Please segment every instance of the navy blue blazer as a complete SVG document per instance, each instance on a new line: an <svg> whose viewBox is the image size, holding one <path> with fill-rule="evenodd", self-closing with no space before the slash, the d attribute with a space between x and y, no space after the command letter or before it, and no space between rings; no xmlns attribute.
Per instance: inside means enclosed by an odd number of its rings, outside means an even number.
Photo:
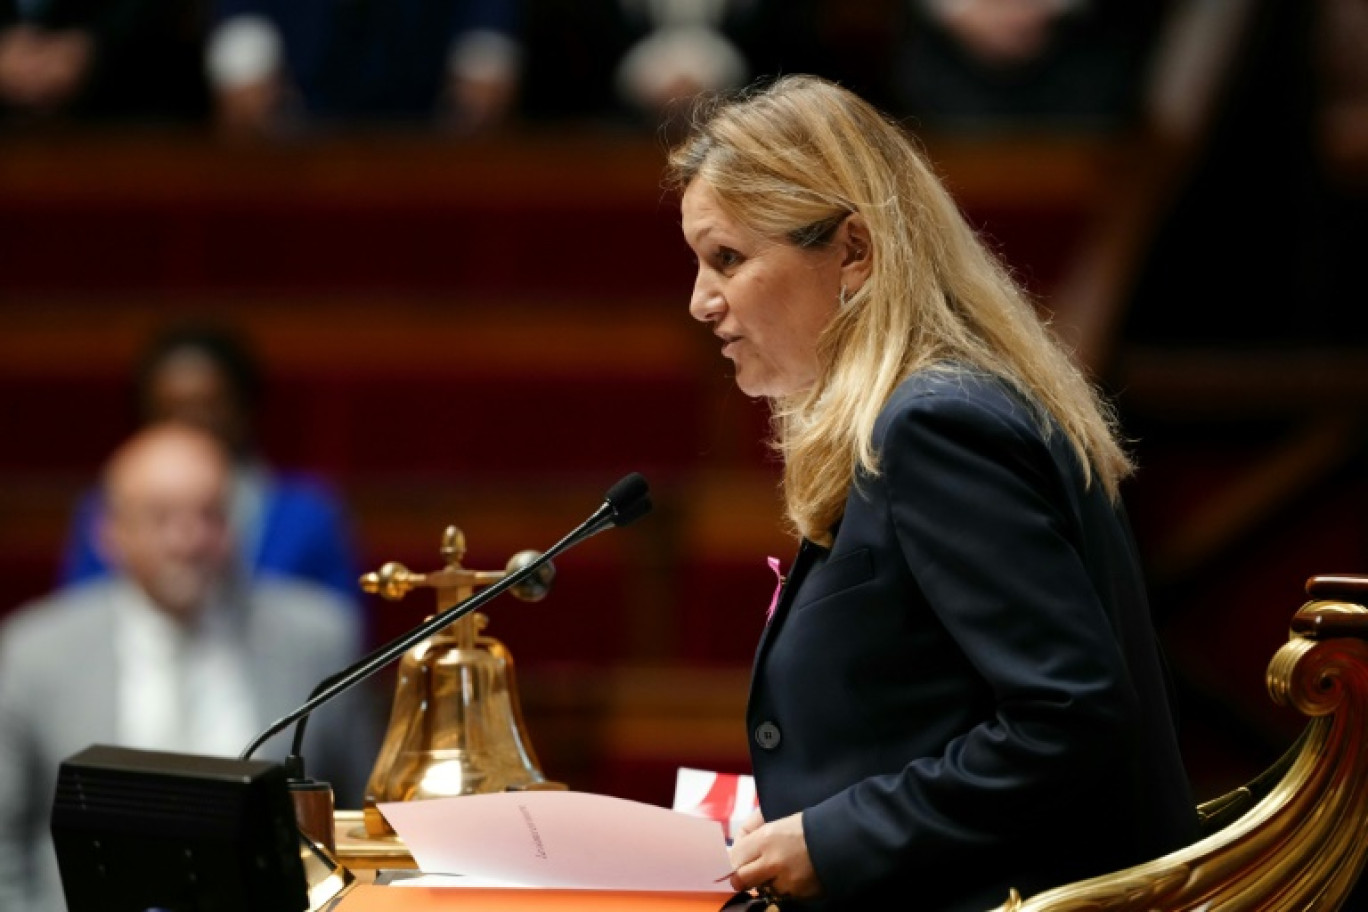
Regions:
<svg viewBox="0 0 1368 912"><path fill-rule="evenodd" d="M874 436L881 472L854 485L829 550L804 541L756 656L748 712L753 768L767 821L802 811L806 842L827 898L811 907L852 910L865 901L898 899L923 912L981 912L1004 903L1012 886L1024 895L1157 857L1196 838L1195 809L1178 752L1163 668L1129 524L1098 483L1088 486L1067 437L999 380L967 372L919 374L901 384L880 414Z"/></svg>

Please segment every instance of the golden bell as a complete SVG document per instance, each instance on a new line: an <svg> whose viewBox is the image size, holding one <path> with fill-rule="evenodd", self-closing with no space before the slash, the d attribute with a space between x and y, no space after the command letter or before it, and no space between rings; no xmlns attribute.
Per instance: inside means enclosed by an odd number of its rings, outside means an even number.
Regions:
<svg viewBox="0 0 1368 912"><path fill-rule="evenodd" d="M534 788L564 789L565 785L545 780L532 749L519 706L512 656L501 642L481 634L488 621L484 615L475 613L462 618L408 651L400 661L389 725L365 791L364 824L369 837L392 836L394 832L375 806L381 803ZM542 556L530 550L513 555L503 572L471 571L461 565L466 542L461 531L452 525L445 530L441 552L445 563L441 571L414 574L393 562L361 578L362 589L395 601L416 587L435 589L438 613L470 597L476 587L496 582ZM555 571L548 562L533 576L509 590L522 600L537 601L546 594Z"/></svg>

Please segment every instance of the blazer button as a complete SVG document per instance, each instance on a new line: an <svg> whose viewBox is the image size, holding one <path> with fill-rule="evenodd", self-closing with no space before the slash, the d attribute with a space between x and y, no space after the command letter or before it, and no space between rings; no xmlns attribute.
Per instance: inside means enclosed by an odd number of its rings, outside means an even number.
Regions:
<svg viewBox="0 0 1368 912"><path fill-rule="evenodd" d="M755 741L762 749L773 750L779 746L782 738L780 730L774 723L768 721L758 725L754 732Z"/></svg>

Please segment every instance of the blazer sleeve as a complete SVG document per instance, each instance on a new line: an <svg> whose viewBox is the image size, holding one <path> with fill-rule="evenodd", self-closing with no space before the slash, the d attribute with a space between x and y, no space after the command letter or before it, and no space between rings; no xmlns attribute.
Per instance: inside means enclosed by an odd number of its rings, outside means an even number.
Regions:
<svg viewBox="0 0 1368 912"><path fill-rule="evenodd" d="M1080 553L1081 531L1070 507L1069 484L1083 485L1075 465L1062 465L1025 408L957 396L930 395L905 403L887 420L881 444L881 476L863 481L868 495L886 500L888 522L913 581L940 624L983 680L991 697L993 713L945 745L941 754L912 758L900 771L861 780L804 811L804 829L813 862L827 893L839 896L907 871L971 865L978 852L1020 839L1032 824L1097 795L1096 783L1113 760L1134 715L1135 699L1120 647Z"/></svg>

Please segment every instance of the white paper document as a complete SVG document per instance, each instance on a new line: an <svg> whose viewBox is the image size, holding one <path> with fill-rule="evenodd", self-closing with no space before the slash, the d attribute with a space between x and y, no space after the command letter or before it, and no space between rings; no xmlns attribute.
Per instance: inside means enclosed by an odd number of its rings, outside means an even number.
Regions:
<svg viewBox="0 0 1368 912"><path fill-rule="evenodd" d="M469 875L450 879L452 885L525 887L732 894L727 878L731 870L720 823L647 804L595 794L569 791L525 791L379 804L379 809L404 842L424 873Z"/></svg>

